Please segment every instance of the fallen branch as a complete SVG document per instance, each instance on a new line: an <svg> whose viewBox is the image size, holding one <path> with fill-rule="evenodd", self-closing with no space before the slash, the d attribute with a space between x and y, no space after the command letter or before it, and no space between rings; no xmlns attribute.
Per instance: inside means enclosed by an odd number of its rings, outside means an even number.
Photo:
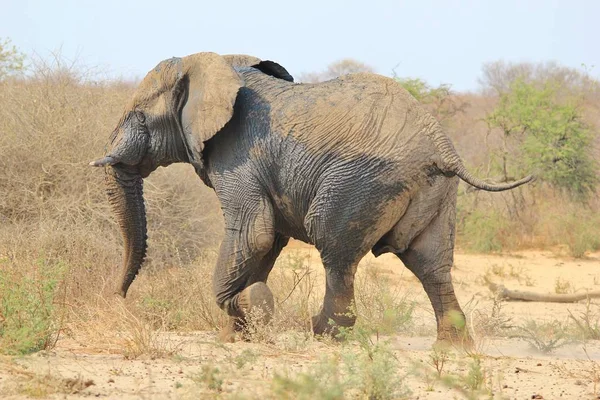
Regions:
<svg viewBox="0 0 600 400"><path fill-rule="evenodd" d="M510 290L503 285L499 285L492 282L487 282L489 289L496 294L501 299L511 301L523 301L542 302L565 303L571 303L596 298L600 298L600 291L590 291L583 293L560 294L540 293L516 290Z"/></svg>

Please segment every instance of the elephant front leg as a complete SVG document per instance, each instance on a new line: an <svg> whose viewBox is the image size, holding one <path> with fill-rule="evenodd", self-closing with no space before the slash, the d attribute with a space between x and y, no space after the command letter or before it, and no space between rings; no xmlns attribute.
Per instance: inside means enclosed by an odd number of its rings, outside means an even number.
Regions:
<svg viewBox="0 0 600 400"><path fill-rule="evenodd" d="M274 264L282 249L287 245L289 238L275 233L275 238L273 246L269 252L262 259L256 267L250 277L248 284L249 291L255 290L261 287L261 285L253 285L258 282L266 283ZM221 331L219 337L220 341L225 342L234 342L236 334L244 331L244 329L246 322L245 318L236 316L230 316L226 324ZM269 299L265 299L265 304L270 303ZM268 320L264 322L268 323Z"/></svg>
<svg viewBox="0 0 600 400"><path fill-rule="evenodd" d="M221 245L219 256L213 277L213 287L218 306L230 316L229 322L221 334L221 340L232 341L236 331L242 330L247 318L253 315L260 315L263 323L268 323L274 312L274 301L272 293L265 282L274 262L282 247L279 238L277 242L281 247L274 253L275 238L271 208L265 200L252 214L247 223L240 226L235 219L229 221L226 214L226 235Z"/></svg>

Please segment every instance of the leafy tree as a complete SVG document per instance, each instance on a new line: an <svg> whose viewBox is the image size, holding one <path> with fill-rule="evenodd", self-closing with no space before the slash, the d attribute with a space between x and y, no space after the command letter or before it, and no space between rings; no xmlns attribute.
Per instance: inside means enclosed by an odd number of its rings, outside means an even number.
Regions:
<svg viewBox="0 0 600 400"><path fill-rule="evenodd" d="M395 77L396 81L401 85L414 97L426 107L438 120L442 122L450 118L459 112L462 112L467 105L467 103L453 96L451 90L451 85L447 84L442 84L437 87L432 87L424 81L418 78L403 78Z"/></svg>
<svg viewBox="0 0 600 400"><path fill-rule="evenodd" d="M24 71L24 62L25 56L13 45L11 45L11 40L7 38L2 40L0 37L0 80L1 80L10 75Z"/></svg>
<svg viewBox="0 0 600 400"><path fill-rule="evenodd" d="M508 90L501 92L499 102L494 111L487 116L486 120L491 128L501 128L503 135L503 147L500 152L501 160L500 166L504 179L509 180L533 171L540 180L578 197L584 197L595 189L597 178L595 171L595 164L590 152L593 137L588 126L583 121L579 108L579 101L577 97L560 95L561 87L552 80L541 83L526 82L523 78L518 78L508 85Z"/></svg>

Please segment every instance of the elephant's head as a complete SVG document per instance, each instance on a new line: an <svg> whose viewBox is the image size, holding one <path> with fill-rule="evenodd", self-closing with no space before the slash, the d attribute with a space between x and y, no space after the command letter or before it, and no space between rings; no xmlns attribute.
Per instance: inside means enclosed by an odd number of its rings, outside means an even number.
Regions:
<svg viewBox="0 0 600 400"><path fill-rule="evenodd" d="M285 69L277 64L248 56L220 56L214 53L200 53L181 58L174 58L161 62L144 78L127 107L111 138L111 143L105 157L89 164L95 166L106 166L106 181L108 198L123 233L125 249L121 282L116 292L124 298L146 255L146 219L143 195L143 179L159 166L164 166L177 162L190 162L201 172L204 168L202 154L204 143L217 133L232 117L238 90L243 86L243 80L233 67L251 66L282 79L291 78Z"/></svg>

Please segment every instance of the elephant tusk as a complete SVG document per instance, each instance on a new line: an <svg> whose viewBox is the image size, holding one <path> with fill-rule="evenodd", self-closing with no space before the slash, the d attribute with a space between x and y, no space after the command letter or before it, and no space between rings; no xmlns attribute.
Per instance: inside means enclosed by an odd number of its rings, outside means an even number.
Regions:
<svg viewBox="0 0 600 400"><path fill-rule="evenodd" d="M117 163L118 161L114 159L114 158L110 156L109 156L104 157L104 158L90 162L89 164L90 166L99 167L109 165L113 165Z"/></svg>

